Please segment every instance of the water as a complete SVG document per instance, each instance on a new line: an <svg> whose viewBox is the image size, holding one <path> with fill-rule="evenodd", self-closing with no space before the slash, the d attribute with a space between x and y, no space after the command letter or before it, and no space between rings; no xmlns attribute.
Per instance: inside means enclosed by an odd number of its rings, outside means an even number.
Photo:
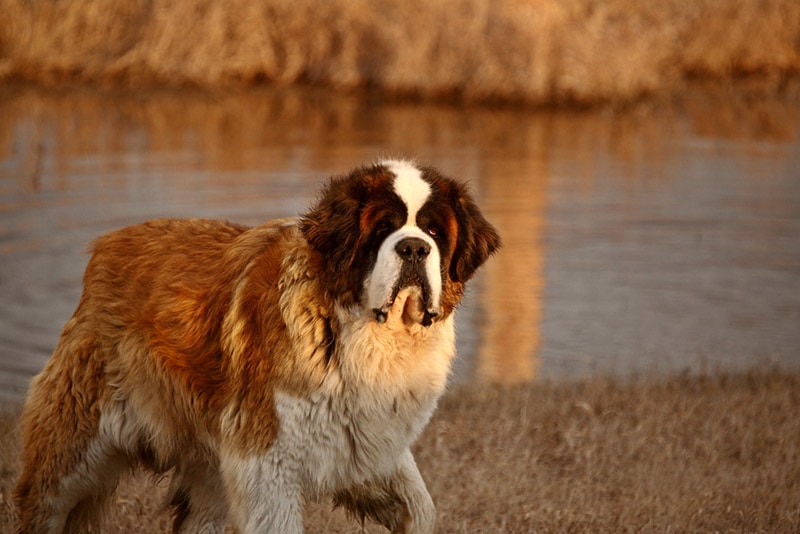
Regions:
<svg viewBox="0 0 800 534"><path fill-rule="evenodd" d="M253 224L269 218L296 214L307 208L324 177L389 154L417 157L469 182L486 214L504 236L505 247L476 278L459 313L456 379L510 382L534 379L574 379L598 374L624 377L715 369L737 371L770 364L800 370L800 88L791 81L779 92L763 95L759 88L697 89L672 102L637 106L629 110L545 111L384 102L306 90L268 90L212 95L189 91L102 95L91 91L43 92L25 88L5 88L0 98L0 400L19 400L30 377L43 366L79 299L87 243L102 232L155 217L215 217Z"/></svg>

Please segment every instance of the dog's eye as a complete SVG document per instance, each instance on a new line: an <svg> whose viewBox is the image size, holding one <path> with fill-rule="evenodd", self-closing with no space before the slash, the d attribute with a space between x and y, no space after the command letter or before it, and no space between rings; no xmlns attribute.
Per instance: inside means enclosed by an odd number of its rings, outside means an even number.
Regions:
<svg viewBox="0 0 800 534"><path fill-rule="evenodd" d="M393 228L391 221L388 219L384 219L377 224L375 232L377 235L382 236L390 233Z"/></svg>
<svg viewBox="0 0 800 534"><path fill-rule="evenodd" d="M434 238L439 236L441 234L441 230L439 226L435 225L429 225L427 228L427 233Z"/></svg>

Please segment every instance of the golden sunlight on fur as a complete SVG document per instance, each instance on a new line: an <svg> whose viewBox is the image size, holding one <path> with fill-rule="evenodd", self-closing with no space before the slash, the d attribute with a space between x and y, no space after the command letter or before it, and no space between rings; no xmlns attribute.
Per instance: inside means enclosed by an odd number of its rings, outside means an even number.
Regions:
<svg viewBox="0 0 800 534"><path fill-rule="evenodd" d="M409 448L430 418L444 389L455 350L453 313L466 282L501 243L463 186L428 167L394 161L366 166L330 181L313 207L300 218L274 220L254 228L214 220L157 220L123 229L98 238L85 273L83 295L45 369L34 379L22 415L22 471L16 491L22 533L80 531L98 523L120 478L139 465L159 475L174 469L167 498L177 532L221 532L230 520L240 532L301 532L305 500L326 500L398 532L431 532L436 511ZM379 308L366 301L373 293L380 295Z"/></svg>

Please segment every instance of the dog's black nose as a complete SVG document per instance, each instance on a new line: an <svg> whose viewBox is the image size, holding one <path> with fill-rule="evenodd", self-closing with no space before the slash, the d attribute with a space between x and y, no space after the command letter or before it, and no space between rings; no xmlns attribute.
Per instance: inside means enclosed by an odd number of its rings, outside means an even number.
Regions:
<svg viewBox="0 0 800 534"><path fill-rule="evenodd" d="M416 262L424 260L429 255L431 248L427 242L419 238L410 237L400 240L395 247L396 252L403 260L411 262Z"/></svg>

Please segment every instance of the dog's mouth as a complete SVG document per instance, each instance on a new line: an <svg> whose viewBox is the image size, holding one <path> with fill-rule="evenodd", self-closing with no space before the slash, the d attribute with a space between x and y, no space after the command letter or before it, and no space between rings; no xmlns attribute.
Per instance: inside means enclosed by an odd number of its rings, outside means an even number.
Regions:
<svg viewBox="0 0 800 534"><path fill-rule="evenodd" d="M389 297L380 308L373 308L377 323L386 323L390 316L400 318L405 325L420 324L425 327L429 327L440 313L432 301L432 291L426 277L410 271L400 276Z"/></svg>
<svg viewBox="0 0 800 534"><path fill-rule="evenodd" d="M398 290L389 303L380 308L373 309L377 322L381 324L385 323L395 317L400 320L406 325L419 324L425 327L429 327L438 315L437 311L430 309L423 305L424 301L421 290L418 286L410 286Z"/></svg>

